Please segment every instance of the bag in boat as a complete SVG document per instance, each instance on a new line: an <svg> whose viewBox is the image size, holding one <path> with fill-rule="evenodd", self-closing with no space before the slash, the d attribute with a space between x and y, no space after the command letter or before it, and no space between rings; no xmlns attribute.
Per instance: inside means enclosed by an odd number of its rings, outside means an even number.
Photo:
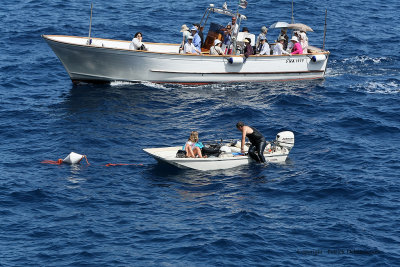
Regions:
<svg viewBox="0 0 400 267"><path fill-rule="evenodd" d="M220 155L221 151L220 152L221 145L219 144L207 144L202 148L202 152L203 156L205 155L209 157L212 156L218 157Z"/></svg>
<svg viewBox="0 0 400 267"><path fill-rule="evenodd" d="M185 158L186 156L186 151L184 150L178 150L176 154L176 158Z"/></svg>

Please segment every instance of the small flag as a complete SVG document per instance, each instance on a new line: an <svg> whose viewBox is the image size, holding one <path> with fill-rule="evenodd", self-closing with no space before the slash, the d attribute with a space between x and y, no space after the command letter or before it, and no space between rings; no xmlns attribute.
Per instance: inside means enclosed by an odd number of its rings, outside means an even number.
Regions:
<svg viewBox="0 0 400 267"><path fill-rule="evenodd" d="M239 0L239 6L244 9L247 7L248 2L245 0Z"/></svg>

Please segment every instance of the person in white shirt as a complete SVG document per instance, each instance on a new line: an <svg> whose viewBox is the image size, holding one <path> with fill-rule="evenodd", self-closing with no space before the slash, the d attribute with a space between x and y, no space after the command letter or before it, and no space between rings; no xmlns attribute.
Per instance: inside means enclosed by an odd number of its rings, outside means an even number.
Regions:
<svg viewBox="0 0 400 267"><path fill-rule="evenodd" d="M189 36L188 39L188 40L184 47L184 53L187 54L200 54L200 52L194 45L192 41L193 41L193 36Z"/></svg>
<svg viewBox="0 0 400 267"><path fill-rule="evenodd" d="M210 55L224 55L224 54L221 47L222 42L218 39L217 38L214 42L214 47L213 45L210 49Z"/></svg>
<svg viewBox="0 0 400 267"><path fill-rule="evenodd" d="M266 42L266 38L265 36L261 36L259 42L260 42L258 47L257 48L257 54L260 55L270 55L270 47L268 43Z"/></svg>
<svg viewBox="0 0 400 267"><path fill-rule="evenodd" d="M236 38L239 31L239 25L235 22L237 21L236 17L232 17L232 22L231 22L227 25L231 25L231 36Z"/></svg>
<svg viewBox="0 0 400 267"><path fill-rule="evenodd" d="M273 51L273 55L275 55L290 54L284 50L283 47L284 41L285 43L285 39L282 35L281 37L279 37L278 41L275 45Z"/></svg>
<svg viewBox="0 0 400 267"><path fill-rule="evenodd" d="M146 51L147 49L142 42L142 34L141 32L137 32L132 40L131 45L130 43L129 49L138 50L142 50Z"/></svg>

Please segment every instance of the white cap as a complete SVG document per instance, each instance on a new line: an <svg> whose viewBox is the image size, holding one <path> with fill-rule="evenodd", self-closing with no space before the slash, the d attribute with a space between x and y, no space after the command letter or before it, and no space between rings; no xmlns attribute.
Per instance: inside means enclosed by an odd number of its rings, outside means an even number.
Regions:
<svg viewBox="0 0 400 267"><path fill-rule="evenodd" d="M215 47L217 45L222 42L218 39L215 39L214 44Z"/></svg>

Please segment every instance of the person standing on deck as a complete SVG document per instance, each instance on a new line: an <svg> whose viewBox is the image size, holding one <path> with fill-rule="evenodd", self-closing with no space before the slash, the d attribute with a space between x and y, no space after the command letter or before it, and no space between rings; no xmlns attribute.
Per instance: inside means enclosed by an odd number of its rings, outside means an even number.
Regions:
<svg viewBox="0 0 400 267"><path fill-rule="evenodd" d="M262 26L261 28L261 32L258 36L256 42L256 47L259 47L260 41L262 37L264 37L266 41L267 45L268 44L267 35L268 30L266 26Z"/></svg>
<svg viewBox="0 0 400 267"><path fill-rule="evenodd" d="M248 138L251 144L248 151L250 157L256 161L262 163L266 162L264 155L263 156L266 145L266 141L264 137L258 130L253 127L244 125L244 123L239 121L236 125L237 129L242 132L241 147L241 153L245 153L244 148L246 136Z"/></svg>
<svg viewBox="0 0 400 267"><path fill-rule="evenodd" d="M239 25L235 22L237 21L236 17L232 17L232 20L228 25L232 26L231 27L231 37L235 37L236 38L239 31Z"/></svg>
<svg viewBox="0 0 400 267"><path fill-rule="evenodd" d="M179 50L180 54L184 49L184 46L187 41L189 36L191 35L189 31L189 28L185 25L187 24L183 24L181 27L181 31L179 32L182 32L182 40Z"/></svg>
<svg viewBox="0 0 400 267"><path fill-rule="evenodd" d="M285 50L287 50L289 41L289 38L287 34L287 30L286 28L282 28L279 36L278 37L278 43L279 41L279 40L282 36L284 39L283 48Z"/></svg>
<svg viewBox="0 0 400 267"><path fill-rule="evenodd" d="M201 39L198 33L197 33L198 31L196 27L194 25L191 29L191 33L193 37L193 44L198 51L201 51Z"/></svg>

